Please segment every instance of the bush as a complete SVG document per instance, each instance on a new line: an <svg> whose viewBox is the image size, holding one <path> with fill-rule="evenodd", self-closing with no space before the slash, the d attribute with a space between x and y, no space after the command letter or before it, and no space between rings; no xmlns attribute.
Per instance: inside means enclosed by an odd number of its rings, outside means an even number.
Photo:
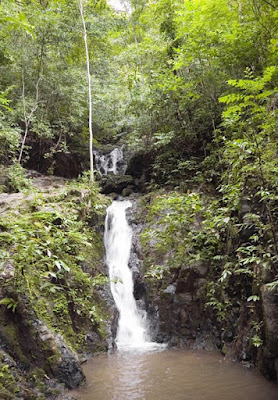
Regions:
<svg viewBox="0 0 278 400"><path fill-rule="evenodd" d="M7 171L8 185L8 191L11 192L18 192L26 190L33 188L32 187L31 181L27 178L26 177L24 168L23 168L20 164L16 163L8 167Z"/></svg>
<svg viewBox="0 0 278 400"><path fill-rule="evenodd" d="M17 150L19 146L20 140L20 134L18 130L13 128L4 126L0 122L0 164L6 164L11 162L11 161L14 157Z"/></svg>

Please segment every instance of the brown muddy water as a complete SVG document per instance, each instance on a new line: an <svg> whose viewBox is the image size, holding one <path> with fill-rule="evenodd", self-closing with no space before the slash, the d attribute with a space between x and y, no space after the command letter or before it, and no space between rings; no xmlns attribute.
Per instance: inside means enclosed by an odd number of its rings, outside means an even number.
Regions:
<svg viewBox="0 0 278 400"><path fill-rule="evenodd" d="M81 400L278 400L278 385L267 381L258 373L239 364L228 361L216 354L207 352L183 350L168 349L160 352L149 352L141 353L119 352L109 355L99 355L83 366L87 379L87 386L70 394Z"/></svg>

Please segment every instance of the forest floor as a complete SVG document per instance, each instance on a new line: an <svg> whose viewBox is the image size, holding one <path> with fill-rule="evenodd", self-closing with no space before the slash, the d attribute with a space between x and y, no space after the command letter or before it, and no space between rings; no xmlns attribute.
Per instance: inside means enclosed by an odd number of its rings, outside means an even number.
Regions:
<svg viewBox="0 0 278 400"><path fill-rule="evenodd" d="M64 189L66 184L68 180L64 178L55 176L49 176L43 175L35 171L31 170L27 170L27 177L31 179L32 190L27 192L7 193L0 193L0 215L4 213L9 209L14 209L18 207L23 201L32 201L35 197L43 195L43 197L52 196L60 193Z"/></svg>

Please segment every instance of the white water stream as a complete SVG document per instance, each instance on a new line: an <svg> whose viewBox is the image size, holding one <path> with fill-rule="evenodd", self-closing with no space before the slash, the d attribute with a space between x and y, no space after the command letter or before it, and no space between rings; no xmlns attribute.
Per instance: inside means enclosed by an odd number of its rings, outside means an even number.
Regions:
<svg viewBox="0 0 278 400"><path fill-rule="evenodd" d="M132 242L132 230L127 221L126 216L126 210L133 205L130 201L115 201L108 207L105 225L104 241L106 252L106 262L109 269L109 274L111 290L117 308L119 312L119 319L116 339L116 343L118 350L134 350L145 351L159 348L163 345L154 342L150 342L148 333L146 317L146 311L138 309L133 293L133 283L132 272L128 265Z"/></svg>

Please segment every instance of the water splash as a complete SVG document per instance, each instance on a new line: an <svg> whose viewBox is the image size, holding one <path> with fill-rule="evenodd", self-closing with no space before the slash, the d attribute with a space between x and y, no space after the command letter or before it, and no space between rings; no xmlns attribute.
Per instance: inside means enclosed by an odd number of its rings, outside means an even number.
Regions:
<svg viewBox="0 0 278 400"><path fill-rule="evenodd" d="M154 342L150 342L147 326L146 311L140 310L137 306L133 293L134 284L133 283L132 272L128 265L132 242L132 230L127 221L126 216L126 210L133 205L130 201L115 201L108 207L105 225L104 241L106 252L106 262L109 269L109 275L112 294L119 312L119 319L116 339L116 343L118 350L134 350L145 351L161 348L160 344Z"/></svg>

